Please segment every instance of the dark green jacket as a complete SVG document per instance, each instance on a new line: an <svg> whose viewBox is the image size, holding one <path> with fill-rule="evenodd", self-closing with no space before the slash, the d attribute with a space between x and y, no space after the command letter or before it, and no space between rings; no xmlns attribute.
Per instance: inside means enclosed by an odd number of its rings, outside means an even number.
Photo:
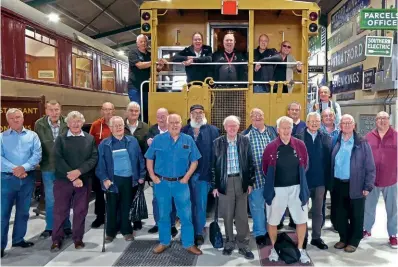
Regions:
<svg viewBox="0 0 398 267"><path fill-rule="evenodd" d="M148 138L147 137L149 130L149 126L145 122L139 121L138 120L138 125L133 135L137 140L141 149L143 156L148 148L147 141ZM129 128L127 124L127 120L125 120L125 134L127 135L131 135L130 129Z"/></svg>
<svg viewBox="0 0 398 267"><path fill-rule="evenodd" d="M42 159L40 163L40 167L41 171L55 171L54 160L54 154L53 149L55 142L53 137L52 130L48 122L48 116L44 116L36 121L35 124L34 130L38 135L41 142L42 148ZM64 117L60 116L60 124L59 135L67 134L66 133L68 129Z"/></svg>

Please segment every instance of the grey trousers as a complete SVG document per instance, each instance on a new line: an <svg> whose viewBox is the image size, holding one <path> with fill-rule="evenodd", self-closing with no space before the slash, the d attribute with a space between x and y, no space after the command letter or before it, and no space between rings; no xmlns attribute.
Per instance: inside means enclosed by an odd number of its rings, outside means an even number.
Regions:
<svg viewBox="0 0 398 267"><path fill-rule="evenodd" d="M219 194L219 205L220 216L223 218L224 222L226 236L226 240L224 248L228 249L235 248L235 241L233 232L234 220L235 218L235 224L237 232L236 239L236 243L239 249L240 248L248 249L249 243L249 236L250 232L249 228L247 210L247 193L243 193L241 179L238 175L237 177L228 177L226 193L225 195Z"/></svg>
<svg viewBox="0 0 398 267"><path fill-rule="evenodd" d="M393 236L397 235L397 184L394 185L386 187L374 187L372 191L370 192L366 198L365 204L364 223L364 230L371 232L373 225L375 221L377 203L379 199L381 192L384 199L387 216L387 229L389 236Z"/></svg>
<svg viewBox="0 0 398 267"><path fill-rule="evenodd" d="M312 239L319 239L321 236L321 231L323 220L323 216L322 212L323 202L325 191L325 186L320 186L309 190L312 203Z"/></svg>

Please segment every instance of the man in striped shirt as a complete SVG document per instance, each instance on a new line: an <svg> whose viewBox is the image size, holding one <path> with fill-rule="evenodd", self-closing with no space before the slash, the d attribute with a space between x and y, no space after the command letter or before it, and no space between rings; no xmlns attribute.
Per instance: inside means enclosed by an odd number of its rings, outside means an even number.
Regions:
<svg viewBox="0 0 398 267"><path fill-rule="evenodd" d="M277 133L273 127L264 125L264 112L258 108L253 108L250 113L252 124L251 128L246 135L250 141L255 173L255 182L253 185L253 191L249 196L249 205L253 221L253 234L256 239L257 245L262 246L266 245L266 236L267 231L266 228L265 203L263 195L263 189L265 177L262 170L262 158L265 147L273 140L277 137Z"/></svg>

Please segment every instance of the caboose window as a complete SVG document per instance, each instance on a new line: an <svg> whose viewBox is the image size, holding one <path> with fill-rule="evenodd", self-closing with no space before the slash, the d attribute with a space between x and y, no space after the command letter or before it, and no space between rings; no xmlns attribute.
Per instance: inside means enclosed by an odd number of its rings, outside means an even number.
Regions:
<svg viewBox="0 0 398 267"><path fill-rule="evenodd" d="M73 46L72 51L72 68L73 82L73 86L81 87L86 88L92 88L92 69L93 65L92 60L92 53L88 51L85 51L79 48L80 47Z"/></svg>
<svg viewBox="0 0 398 267"><path fill-rule="evenodd" d="M110 59L105 57L101 57L101 74L102 86L102 90L110 91L115 92L115 63L113 63Z"/></svg>
<svg viewBox="0 0 398 267"><path fill-rule="evenodd" d="M49 82L58 82L58 75L57 52L56 41L49 36L37 32L34 28L27 26L25 30L25 64L26 78L29 79L39 80Z"/></svg>

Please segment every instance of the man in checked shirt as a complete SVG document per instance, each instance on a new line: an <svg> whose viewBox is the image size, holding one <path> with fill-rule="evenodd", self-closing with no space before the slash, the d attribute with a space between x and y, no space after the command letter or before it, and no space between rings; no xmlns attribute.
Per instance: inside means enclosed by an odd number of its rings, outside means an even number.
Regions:
<svg viewBox="0 0 398 267"><path fill-rule="evenodd" d="M262 169L262 163L263 153L266 146L277 137L277 133L273 127L265 125L264 120L264 113L260 108L255 108L250 111L250 116L252 123L251 127L243 133L248 137L250 141L255 173L255 180L252 193L248 196L250 209L253 221L253 234L256 240L257 245L262 246L266 246L266 236L267 232L266 225L267 224L264 207L265 203L263 192L264 181L265 179Z"/></svg>

